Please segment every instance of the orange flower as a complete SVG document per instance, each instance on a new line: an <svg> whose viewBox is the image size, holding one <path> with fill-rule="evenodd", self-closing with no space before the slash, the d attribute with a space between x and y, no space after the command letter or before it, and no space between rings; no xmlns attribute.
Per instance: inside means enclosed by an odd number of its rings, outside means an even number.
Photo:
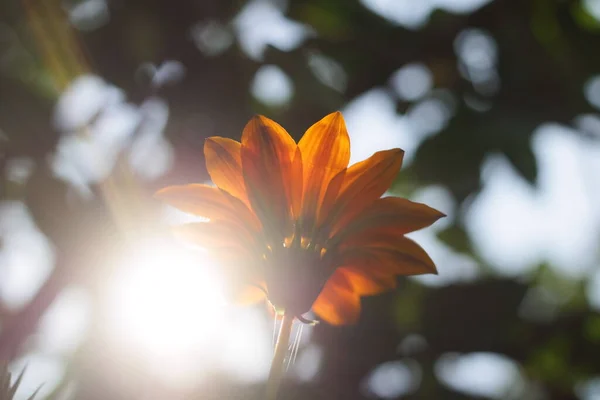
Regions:
<svg viewBox="0 0 600 400"><path fill-rule="evenodd" d="M217 187L200 184L167 187L157 193L157 197L183 211L209 218L209 222L189 224L179 227L178 232L205 248L221 261L232 279L238 283L239 293L245 293L242 287L260 286L277 309L284 309L286 314L298 317L312 309L323 320L336 325L356 322L360 312L360 297L379 293L396 287L396 275L436 273L435 265L423 249L403 235L430 225L444 215L428 206L397 197L380 198L393 182L401 166L404 151L397 149L380 151L363 161L348 167L350 152L349 138L342 115L338 112L327 116L308 129L298 145L279 124L263 116L254 117L244 128L241 142L216 136L206 140L204 150L208 172Z"/></svg>

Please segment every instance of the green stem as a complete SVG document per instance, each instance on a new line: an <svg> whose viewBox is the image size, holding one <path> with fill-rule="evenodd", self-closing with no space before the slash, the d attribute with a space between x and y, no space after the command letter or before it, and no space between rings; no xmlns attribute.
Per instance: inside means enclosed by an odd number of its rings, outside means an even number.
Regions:
<svg viewBox="0 0 600 400"><path fill-rule="evenodd" d="M278 391L284 372L284 361L288 350L288 346L291 333L291 329L294 321L294 316L284 313L282 325L278 337L275 349L275 353L272 362L266 390L266 400L276 400Z"/></svg>

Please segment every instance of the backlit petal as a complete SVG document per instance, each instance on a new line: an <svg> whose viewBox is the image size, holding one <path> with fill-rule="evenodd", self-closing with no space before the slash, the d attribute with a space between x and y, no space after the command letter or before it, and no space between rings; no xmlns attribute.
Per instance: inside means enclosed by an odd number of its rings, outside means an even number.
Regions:
<svg viewBox="0 0 600 400"><path fill-rule="evenodd" d="M236 223L228 220L218 220L207 222L189 223L176 226L172 228L175 235L189 242L206 249L214 249L222 251L228 250L238 252L243 251L249 256L255 256L259 250L257 247L256 236Z"/></svg>
<svg viewBox="0 0 600 400"><path fill-rule="evenodd" d="M208 172L214 184L236 197L240 199L249 206L246 192L244 180L242 172L241 151L241 144L235 140L219 137L212 137L205 140L204 153Z"/></svg>
<svg viewBox="0 0 600 400"><path fill-rule="evenodd" d="M201 184L191 184L189 185L183 185L166 187L155 194L156 198L184 212L208 218L212 220L225 219L239 222L246 225L250 229L260 229L260 223L250 210L244 205L242 201L218 188L213 187Z"/></svg>
<svg viewBox="0 0 600 400"><path fill-rule="evenodd" d="M380 198L391 185L401 167L404 151L400 149L392 149L378 152L367 159L351 166L347 170L336 175L329 186L322 205L320 220L324 225L325 230L330 229L331 225L339 221L338 224L351 219L376 200Z"/></svg>
<svg viewBox="0 0 600 400"><path fill-rule="evenodd" d="M367 237L374 230L380 233L385 232L390 235L394 235L398 236L427 227L446 215L424 204L413 202L404 198L394 197L386 197L378 199L372 203L353 219L341 219L333 226L332 233L331 246L335 246L341 242L351 240L355 237Z"/></svg>
<svg viewBox="0 0 600 400"><path fill-rule="evenodd" d="M243 133L241 155L244 179L249 200L254 212L258 215L266 229L278 236L285 237L291 227L292 208L289 194L293 191L291 184L294 174L294 158L297 147L295 142L281 126L266 117L259 116L252 119L246 126Z"/></svg>
<svg viewBox="0 0 600 400"><path fill-rule="evenodd" d="M327 282L320 294L314 303L312 309L321 319L333 325L342 325L355 323L358 319L361 307L360 296L356 293L348 286L348 282L343 278L334 274Z"/></svg>
<svg viewBox="0 0 600 400"><path fill-rule="evenodd" d="M374 295L386 291L394 289L396 286L396 278L394 274L382 273L382 271L372 270L372 271L359 267L349 266L336 269L334 275L339 274L344 275L346 280L348 281L354 292L362 296Z"/></svg>
<svg viewBox="0 0 600 400"><path fill-rule="evenodd" d="M233 302L239 305L250 305L255 304L266 299L266 292L257 286L253 285L241 285L240 287L236 288L230 297Z"/></svg>
<svg viewBox="0 0 600 400"><path fill-rule="evenodd" d="M233 207L221 191L217 188L202 184L191 184L187 185L172 186L162 189L155 194L155 197L184 212L212 219L227 216L233 213Z"/></svg>
<svg viewBox="0 0 600 400"><path fill-rule="evenodd" d="M350 157L350 143L344 120L341 113L337 112L325 117L307 130L298 145L302 153L302 159L304 167L304 193L302 209L303 225L306 232L310 232L316 223L319 207L325 194L328 185L332 178L347 167Z"/></svg>
<svg viewBox="0 0 600 400"><path fill-rule="evenodd" d="M434 263L429 256L420 246L410 239L405 237L389 237L385 238L376 236L370 242L364 241L360 244L349 244L341 249L339 255L339 262L340 266L351 266L355 269L359 269L368 273L372 273L373 277L388 275L400 275L437 274L437 270Z"/></svg>
<svg viewBox="0 0 600 400"><path fill-rule="evenodd" d="M255 236L251 233L239 227L236 223L225 220L220 220L203 223L191 223L173 227L174 235L207 251L210 258L221 270L223 275L231 285L242 286L264 280L264 272L260 258L262 252Z"/></svg>

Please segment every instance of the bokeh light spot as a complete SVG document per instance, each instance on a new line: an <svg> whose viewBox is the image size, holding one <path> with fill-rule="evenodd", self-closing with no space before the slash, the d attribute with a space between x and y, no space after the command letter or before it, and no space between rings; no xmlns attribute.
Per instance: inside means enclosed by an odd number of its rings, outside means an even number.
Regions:
<svg viewBox="0 0 600 400"><path fill-rule="evenodd" d="M393 74L391 78L392 85L401 99L408 101L414 101L419 99L425 95L432 88L433 82L433 78L431 72L424 64L418 63L412 63L404 66Z"/></svg>
<svg viewBox="0 0 600 400"><path fill-rule="evenodd" d="M418 389L421 379L421 370L418 364L415 362L391 361L380 365L375 368L367 378L367 391L375 395L379 398L388 399L392 399L407 394L411 393Z"/></svg>
<svg viewBox="0 0 600 400"><path fill-rule="evenodd" d="M435 369L436 375L443 383L456 390L472 395L498 399L506 399L509 392L517 390L523 384L521 375L517 364L505 356L493 353L473 353L465 355L449 354L444 355L436 362Z"/></svg>
<svg viewBox="0 0 600 400"><path fill-rule="evenodd" d="M293 94L293 84L291 80L282 69L274 65L264 65L256 73L251 89L253 96L264 104L270 106L280 106L284 105L290 101Z"/></svg>

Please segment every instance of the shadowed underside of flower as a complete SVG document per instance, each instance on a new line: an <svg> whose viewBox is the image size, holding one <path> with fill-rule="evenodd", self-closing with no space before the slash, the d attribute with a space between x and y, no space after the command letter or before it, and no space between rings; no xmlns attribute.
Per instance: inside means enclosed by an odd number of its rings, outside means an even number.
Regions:
<svg viewBox="0 0 600 400"><path fill-rule="evenodd" d="M216 187L199 184L166 187L157 193L158 198L183 211L209 218L209 222L187 224L176 228L179 234L206 249L222 263L229 278L236 283L237 293L242 301L254 300L259 286L276 308L298 317L312 309L323 320L336 325L356 322L360 312L360 297L379 293L396 287L396 276L436 273L435 265L423 249L404 235L432 224L444 214L425 205L396 197L380 198L391 185L401 166L404 151L397 149L380 151L363 161L349 166L350 144L342 114L337 112L327 116L309 128L298 143L277 123L263 116L254 117L245 127L240 142L220 137L207 138L204 149L208 171Z"/></svg>

